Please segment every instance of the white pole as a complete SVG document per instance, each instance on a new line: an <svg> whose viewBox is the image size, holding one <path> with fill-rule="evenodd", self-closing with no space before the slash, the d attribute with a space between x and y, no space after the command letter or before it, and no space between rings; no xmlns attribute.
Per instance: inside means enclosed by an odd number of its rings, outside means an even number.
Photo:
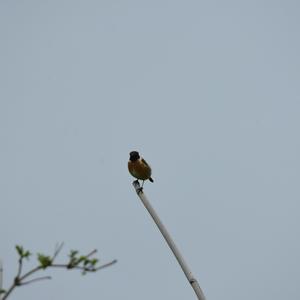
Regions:
<svg viewBox="0 0 300 300"><path fill-rule="evenodd" d="M195 292L199 300L205 300L205 297L202 291L198 282L192 273L180 252L170 235L165 226L164 226L156 212L148 200L141 187L138 181L134 181L133 184L137 194L145 207L148 211L161 233L165 239L168 245L172 251L183 271L185 275Z"/></svg>
<svg viewBox="0 0 300 300"><path fill-rule="evenodd" d="M3 266L1 258L0 261L0 292L3 288ZM2 299L2 294L0 294L0 300Z"/></svg>

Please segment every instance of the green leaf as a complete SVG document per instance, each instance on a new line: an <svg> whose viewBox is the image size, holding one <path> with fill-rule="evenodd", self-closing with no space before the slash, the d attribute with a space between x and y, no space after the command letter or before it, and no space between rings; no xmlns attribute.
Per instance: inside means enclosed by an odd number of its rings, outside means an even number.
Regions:
<svg viewBox="0 0 300 300"><path fill-rule="evenodd" d="M23 257L27 259L30 259L28 258L32 255L28 250L25 252L23 252Z"/></svg>
<svg viewBox="0 0 300 300"><path fill-rule="evenodd" d="M86 259L83 263L84 266L87 266L89 264L89 260Z"/></svg>
<svg viewBox="0 0 300 300"><path fill-rule="evenodd" d="M71 250L69 256L70 258L74 258L79 252L76 250Z"/></svg>
<svg viewBox="0 0 300 300"><path fill-rule="evenodd" d="M23 247L19 245L15 245L17 246L15 247L17 252L22 260L22 258L26 258L29 259L29 258L31 255L30 251L26 250L26 252Z"/></svg>
<svg viewBox="0 0 300 300"><path fill-rule="evenodd" d="M93 266L95 266L98 262L99 260L96 258L95 258L90 261Z"/></svg>
<svg viewBox="0 0 300 300"><path fill-rule="evenodd" d="M46 256L42 254L38 253L38 260L42 268L45 269L50 266L52 265L52 260L50 256Z"/></svg>
<svg viewBox="0 0 300 300"><path fill-rule="evenodd" d="M80 263L87 260L86 256L80 256L78 259L77 263L79 264Z"/></svg>
<svg viewBox="0 0 300 300"><path fill-rule="evenodd" d="M19 245L16 245L15 247L17 252L21 258L22 256L23 258L24 251L23 247Z"/></svg>

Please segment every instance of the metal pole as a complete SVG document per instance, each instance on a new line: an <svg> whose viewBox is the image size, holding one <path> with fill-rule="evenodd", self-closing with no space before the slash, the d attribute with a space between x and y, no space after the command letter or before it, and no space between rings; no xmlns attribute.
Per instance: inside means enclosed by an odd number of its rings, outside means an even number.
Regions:
<svg viewBox="0 0 300 300"><path fill-rule="evenodd" d="M1 258L0 261L0 291L3 289L3 264ZM0 293L0 300L2 299L2 294Z"/></svg>
<svg viewBox="0 0 300 300"><path fill-rule="evenodd" d="M193 288L196 295L199 300L205 300L204 292L202 291L198 282L192 273L180 252L170 235L166 228L161 221L159 217L147 198L142 189L138 181L134 181L133 184L137 194L145 207L148 211L163 236L178 262L182 269L187 279Z"/></svg>

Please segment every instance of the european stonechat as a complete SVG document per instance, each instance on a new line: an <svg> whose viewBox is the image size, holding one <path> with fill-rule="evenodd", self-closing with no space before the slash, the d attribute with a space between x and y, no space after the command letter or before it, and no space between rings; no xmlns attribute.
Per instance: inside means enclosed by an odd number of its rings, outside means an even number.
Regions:
<svg viewBox="0 0 300 300"><path fill-rule="evenodd" d="M148 163L141 157L137 151L134 151L130 152L130 157L128 163L128 169L131 175L139 180L143 180L142 187L143 185L145 180L150 180L148 181L153 182L153 180L151 177L152 170Z"/></svg>

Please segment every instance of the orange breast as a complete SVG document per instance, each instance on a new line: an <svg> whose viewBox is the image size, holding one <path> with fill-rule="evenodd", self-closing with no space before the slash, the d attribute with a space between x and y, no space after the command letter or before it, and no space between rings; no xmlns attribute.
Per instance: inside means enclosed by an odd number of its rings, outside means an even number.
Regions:
<svg viewBox="0 0 300 300"><path fill-rule="evenodd" d="M143 163L141 160L138 160L134 162L130 161L128 163L128 169L131 175L136 178L142 180L146 180L150 178L151 174L151 168Z"/></svg>

